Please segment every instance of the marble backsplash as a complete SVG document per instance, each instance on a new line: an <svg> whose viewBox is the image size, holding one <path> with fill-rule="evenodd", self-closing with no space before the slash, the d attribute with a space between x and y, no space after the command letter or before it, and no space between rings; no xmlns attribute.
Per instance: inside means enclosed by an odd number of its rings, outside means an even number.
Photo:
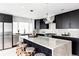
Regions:
<svg viewBox="0 0 79 59"><path fill-rule="evenodd" d="M79 29L54 29L52 30L48 29L43 29L39 30L39 33L57 33L55 34L60 35L64 33L70 33L70 36L79 36Z"/></svg>
<svg viewBox="0 0 79 59"><path fill-rule="evenodd" d="M69 31L71 37L72 36L79 37L79 29L56 29L56 23L50 23L49 25L49 29L40 29L38 33L57 33L55 34L60 35L64 33L68 33Z"/></svg>

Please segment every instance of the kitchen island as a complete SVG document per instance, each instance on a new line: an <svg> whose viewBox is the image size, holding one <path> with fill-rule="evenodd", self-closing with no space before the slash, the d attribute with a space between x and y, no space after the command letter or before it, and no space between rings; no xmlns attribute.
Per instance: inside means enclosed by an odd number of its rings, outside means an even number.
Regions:
<svg viewBox="0 0 79 59"><path fill-rule="evenodd" d="M71 56L72 54L72 42L70 41L59 39L61 40L54 38L46 37L40 36L32 38L34 37L27 38L29 37L25 36L20 36L20 38L25 42L23 43L27 43L30 47L31 46L35 47L37 53L40 52L46 54L48 56Z"/></svg>

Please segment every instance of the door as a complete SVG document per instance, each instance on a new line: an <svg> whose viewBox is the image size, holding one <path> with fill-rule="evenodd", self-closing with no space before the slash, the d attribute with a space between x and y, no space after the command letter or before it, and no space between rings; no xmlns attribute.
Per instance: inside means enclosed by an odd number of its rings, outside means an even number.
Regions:
<svg viewBox="0 0 79 59"><path fill-rule="evenodd" d="M0 22L0 50L3 49L3 24L4 23Z"/></svg>
<svg viewBox="0 0 79 59"><path fill-rule="evenodd" d="M4 21L4 49L9 48L13 47L12 46L12 23L5 23Z"/></svg>

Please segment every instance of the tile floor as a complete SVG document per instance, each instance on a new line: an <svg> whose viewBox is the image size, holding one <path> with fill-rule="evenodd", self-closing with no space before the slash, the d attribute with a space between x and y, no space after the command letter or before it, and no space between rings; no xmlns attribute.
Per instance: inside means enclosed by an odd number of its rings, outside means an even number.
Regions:
<svg viewBox="0 0 79 59"><path fill-rule="evenodd" d="M13 48L0 51L0 56L17 56L16 53L16 47ZM77 55L73 55L71 56L75 56Z"/></svg>
<svg viewBox="0 0 79 59"><path fill-rule="evenodd" d="M0 56L17 56L16 53L16 47L13 48L0 51Z"/></svg>

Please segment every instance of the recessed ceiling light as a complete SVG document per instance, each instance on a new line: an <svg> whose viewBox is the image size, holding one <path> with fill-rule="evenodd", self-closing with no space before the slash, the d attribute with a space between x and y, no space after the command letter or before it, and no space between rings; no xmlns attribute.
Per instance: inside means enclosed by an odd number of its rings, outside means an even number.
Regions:
<svg viewBox="0 0 79 59"><path fill-rule="evenodd" d="M34 10L30 10L30 12L34 12Z"/></svg>

